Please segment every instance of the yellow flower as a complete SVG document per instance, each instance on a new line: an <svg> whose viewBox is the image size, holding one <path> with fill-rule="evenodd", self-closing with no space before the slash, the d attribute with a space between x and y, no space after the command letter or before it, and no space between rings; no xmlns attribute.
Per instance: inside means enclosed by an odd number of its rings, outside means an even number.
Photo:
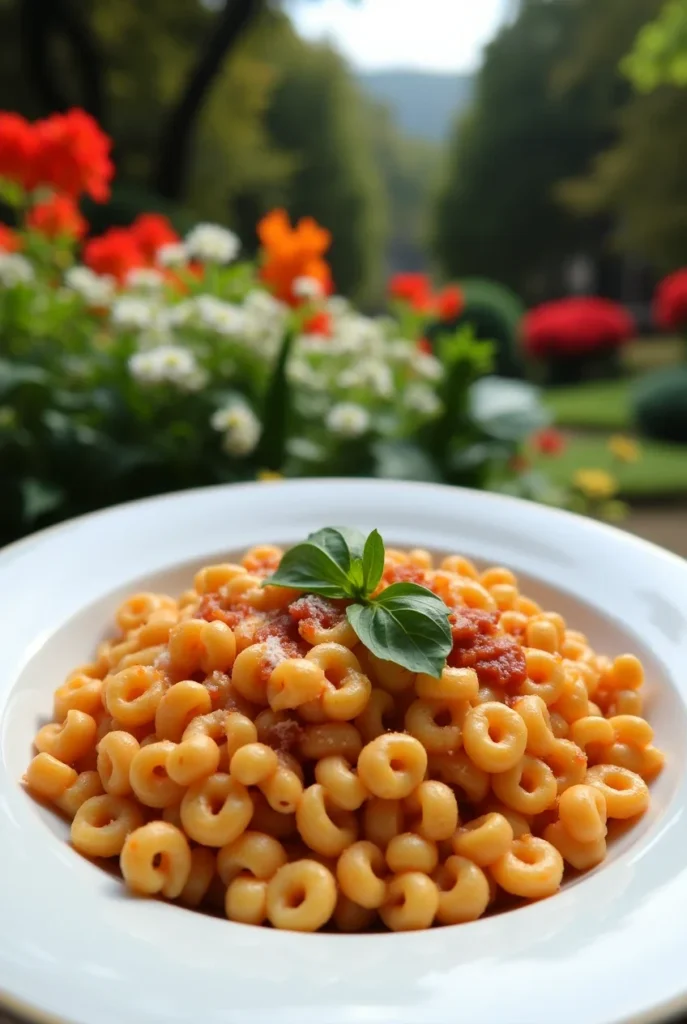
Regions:
<svg viewBox="0 0 687 1024"><path fill-rule="evenodd" d="M283 474L272 471L265 470L258 472L257 477L258 481L265 482L269 482L278 481L284 479Z"/></svg>
<svg viewBox="0 0 687 1024"><path fill-rule="evenodd" d="M588 498L594 500L599 500L612 498L618 490L618 484L615 478L604 470L594 469L581 469L574 475L573 482L576 488Z"/></svg>
<svg viewBox="0 0 687 1024"><path fill-rule="evenodd" d="M640 447L637 442L630 438L623 435L615 435L610 438L608 446L610 451L614 457L620 461L628 463L636 462L640 458L641 452Z"/></svg>

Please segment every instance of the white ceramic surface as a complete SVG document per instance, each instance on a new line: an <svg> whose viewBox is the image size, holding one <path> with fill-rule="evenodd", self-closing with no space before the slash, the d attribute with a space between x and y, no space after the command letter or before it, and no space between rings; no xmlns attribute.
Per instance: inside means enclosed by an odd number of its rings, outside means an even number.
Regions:
<svg viewBox="0 0 687 1024"><path fill-rule="evenodd" d="M0 1006L33 1020L96 1024L498 1024L613 1024L664 1020L687 1006L687 774L687 563L618 531L559 512L506 498L434 486L347 480L248 485L199 491L122 506L37 535L0 553ZM612 654L633 649L645 660L649 680L648 715L668 756L667 768L653 787L651 809L639 825L615 844L605 864L549 900L476 923L415 934L301 935L228 923L160 902L130 898L117 880L75 853L66 843L67 827L26 795L19 782L31 754L31 736L50 710L52 691L70 668L88 659L121 596L140 586L184 590L195 568L259 542L291 543L323 525L377 526L390 546L421 545L439 553L461 552L486 563L507 565L521 575L524 589L585 632L597 648Z"/></svg>

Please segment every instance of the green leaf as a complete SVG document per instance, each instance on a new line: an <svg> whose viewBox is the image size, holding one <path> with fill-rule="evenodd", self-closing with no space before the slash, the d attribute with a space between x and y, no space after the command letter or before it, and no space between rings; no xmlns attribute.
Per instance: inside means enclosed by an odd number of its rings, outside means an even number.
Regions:
<svg viewBox="0 0 687 1024"><path fill-rule="evenodd" d="M19 485L21 493L24 520L27 524L31 524L41 516L56 509L64 500L64 492L54 485L31 477L26 477L20 481Z"/></svg>
<svg viewBox="0 0 687 1024"><path fill-rule="evenodd" d="M363 585L366 596L374 592L381 579L384 567L385 550L384 543L379 532L375 529L369 535L365 543L362 562L363 572Z"/></svg>
<svg viewBox="0 0 687 1024"><path fill-rule="evenodd" d="M491 437L501 441L520 442L536 430L549 424L551 420L551 413L542 405L539 389L525 382L509 380L493 376L481 379L472 385L470 392L470 410L473 420Z"/></svg>
<svg viewBox="0 0 687 1024"><path fill-rule="evenodd" d="M329 554L347 574L352 560L356 558L362 558L365 542L364 534L354 528L342 527L327 527L308 536L307 541L321 548Z"/></svg>
<svg viewBox="0 0 687 1024"><path fill-rule="evenodd" d="M287 587L309 592L332 598L342 598L354 595L348 576L348 569L344 570L325 549L310 542L306 542L289 549L284 555L276 572L265 581L264 585Z"/></svg>
<svg viewBox="0 0 687 1024"><path fill-rule="evenodd" d="M441 482L441 473L434 459L420 445L407 441L378 441L373 446L373 453L375 461L375 476L387 479L396 479L426 482Z"/></svg>
<svg viewBox="0 0 687 1024"><path fill-rule="evenodd" d="M364 588L364 573L363 560L360 558L356 558L352 560L348 575L351 583L356 590L362 592Z"/></svg>
<svg viewBox="0 0 687 1024"><path fill-rule="evenodd" d="M387 588L378 598L367 605L354 604L347 608L348 621L363 644L377 657L394 662L414 672L421 672L436 677L440 676L452 646L451 632L448 619L450 611L439 598L424 588L412 583L399 583Z"/></svg>

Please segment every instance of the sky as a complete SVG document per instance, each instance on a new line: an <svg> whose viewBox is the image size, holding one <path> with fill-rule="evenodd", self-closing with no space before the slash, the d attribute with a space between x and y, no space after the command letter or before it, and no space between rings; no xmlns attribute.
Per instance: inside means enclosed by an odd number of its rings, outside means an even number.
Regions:
<svg viewBox="0 0 687 1024"><path fill-rule="evenodd" d="M495 34L509 5L509 0L292 0L289 7L300 33L308 39L330 41L359 70L373 70L396 68L409 68L440 72L461 72L475 70L479 65L482 48Z"/></svg>

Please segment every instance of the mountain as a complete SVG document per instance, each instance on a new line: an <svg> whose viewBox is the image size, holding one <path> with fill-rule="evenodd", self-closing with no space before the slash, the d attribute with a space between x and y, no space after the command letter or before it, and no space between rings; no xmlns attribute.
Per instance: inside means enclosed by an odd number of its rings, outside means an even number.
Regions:
<svg viewBox="0 0 687 1024"><path fill-rule="evenodd" d="M455 119L471 102L474 83L473 75L466 74L453 74L431 73L406 70L359 72L358 78L365 92L373 99L388 106L398 127L407 136L434 142L441 142L446 138Z"/></svg>

